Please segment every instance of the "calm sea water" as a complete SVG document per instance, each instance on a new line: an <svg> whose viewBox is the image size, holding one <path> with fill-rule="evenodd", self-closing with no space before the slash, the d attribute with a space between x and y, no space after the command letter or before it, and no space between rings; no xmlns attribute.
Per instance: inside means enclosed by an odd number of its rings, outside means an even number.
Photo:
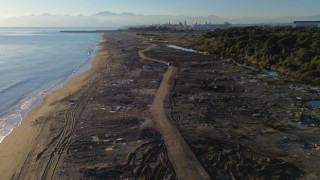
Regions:
<svg viewBox="0 0 320 180"><path fill-rule="evenodd" d="M54 28L0 28L0 141L21 123L21 119L26 112L32 107L41 102L42 98L54 90L62 86L62 84L72 77L79 74L90 67L92 61L95 55L96 45L99 43L101 34L95 33L60 33L59 30L69 30L65 28L56 29Z"/></svg>

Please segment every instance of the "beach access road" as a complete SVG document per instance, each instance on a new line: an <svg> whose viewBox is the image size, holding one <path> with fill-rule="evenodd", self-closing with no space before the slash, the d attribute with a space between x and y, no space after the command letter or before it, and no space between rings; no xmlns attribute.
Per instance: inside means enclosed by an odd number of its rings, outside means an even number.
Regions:
<svg viewBox="0 0 320 180"><path fill-rule="evenodd" d="M139 56L145 60L152 61L168 65L168 69L164 74L160 85L156 92L153 103L151 109L156 126L159 130L161 134L167 149L169 158L174 168L176 175L178 179L188 179L192 180L203 179L210 179L206 172L201 165L185 141L180 132L174 124L169 121L166 114L164 106L164 99L168 96L172 89L173 79L177 72L177 68L169 65L169 62L162 60L150 58L145 55L145 51L146 52L157 46L155 44L151 44L150 46L143 50L139 52Z"/></svg>

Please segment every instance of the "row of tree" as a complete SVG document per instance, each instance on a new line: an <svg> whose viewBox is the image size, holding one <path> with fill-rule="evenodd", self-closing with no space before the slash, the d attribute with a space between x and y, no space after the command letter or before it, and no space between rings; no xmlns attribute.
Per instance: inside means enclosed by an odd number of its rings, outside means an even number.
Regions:
<svg viewBox="0 0 320 180"><path fill-rule="evenodd" d="M242 28L232 28L224 30L217 30L206 33L201 37L194 40L194 45L200 49L208 51L212 54L219 55L225 57L230 57L235 58L241 61L261 67L270 68L290 75L298 79L311 82L316 84L320 84L320 29L299 29L287 27L246 27Z"/></svg>

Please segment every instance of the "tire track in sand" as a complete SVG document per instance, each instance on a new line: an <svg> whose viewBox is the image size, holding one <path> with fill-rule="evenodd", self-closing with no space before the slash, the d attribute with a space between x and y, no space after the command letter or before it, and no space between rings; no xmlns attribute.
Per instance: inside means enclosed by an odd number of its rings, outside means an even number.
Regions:
<svg viewBox="0 0 320 180"><path fill-rule="evenodd" d="M167 65L168 67L167 71L164 73L162 81L156 93L151 109L152 115L153 113L155 123L159 130L161 134L165 144L168 152L168 156L173 166L177 176L177 178L182 180L189 179L195 180L200 179L202 180L210 178L197 159L188 145L185 141L177 127L169 121L166 115L163 102L165 98L169 95L169 92L172 87L172 80L177 72L177 68L169 64L169 62L164 61L147 57L144 53L157 46L153 44L145 49L138 52L139 56L143 59L160 63Z"/></svg>
<svg viewBox="0 0 320 180"><path fill-rule="evenodd" d="M58 165L62 155L67 151L69 146L72 144L71 137L75 130L77 123L81 116L83 111L89 102L91 97L94 93L101 83L101 77L95 81L92 81L78 99L67 111L65 115L66 120L62 130L50 145L50 148L44 150L53 149L44 169L40 180L54 179ZM107 62L110 60L111 56L107 58L106 67L105 67L107 74L111 69L110 64ZM41 156L45 152L41 152ZM52 147L53 145L54 143L54 147Z"/></svg>
<svg viewBox="0 0 320 180"><path fill-rule="evenodd" d="M75 126L77 123L78 118L81 116L81 112L85 106L88 102L90 97L90 95L92 95L96 88L92 88L96 86L89 86L89 87L82 95L79 99L79 102L76 103L67 110L66 115L66 122L62 132L55 146L47 163L43 173L41 179L54 179L55 171L62 155L66 147L73 132L74 132Z"/></svg>

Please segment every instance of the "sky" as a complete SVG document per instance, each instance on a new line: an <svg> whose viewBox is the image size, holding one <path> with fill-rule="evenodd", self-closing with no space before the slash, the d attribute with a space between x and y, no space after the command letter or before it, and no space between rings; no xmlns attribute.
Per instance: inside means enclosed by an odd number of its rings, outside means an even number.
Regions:
<svg viewBox="0 0 320 180"><path fill-rule="evenodd" d="M274 18L288 16L307 16L320 15L320 0L44 0L2 0L0 7L0 17L9 17L35 15L39 15L44 13L55 14L60 14L77 15L81 14L85 15L89 15L104 11L109 11L117 13L130 12L130 13L150 15L177 15L200 16L216 15L225 18L261 17L266 18Z"/></svg>

